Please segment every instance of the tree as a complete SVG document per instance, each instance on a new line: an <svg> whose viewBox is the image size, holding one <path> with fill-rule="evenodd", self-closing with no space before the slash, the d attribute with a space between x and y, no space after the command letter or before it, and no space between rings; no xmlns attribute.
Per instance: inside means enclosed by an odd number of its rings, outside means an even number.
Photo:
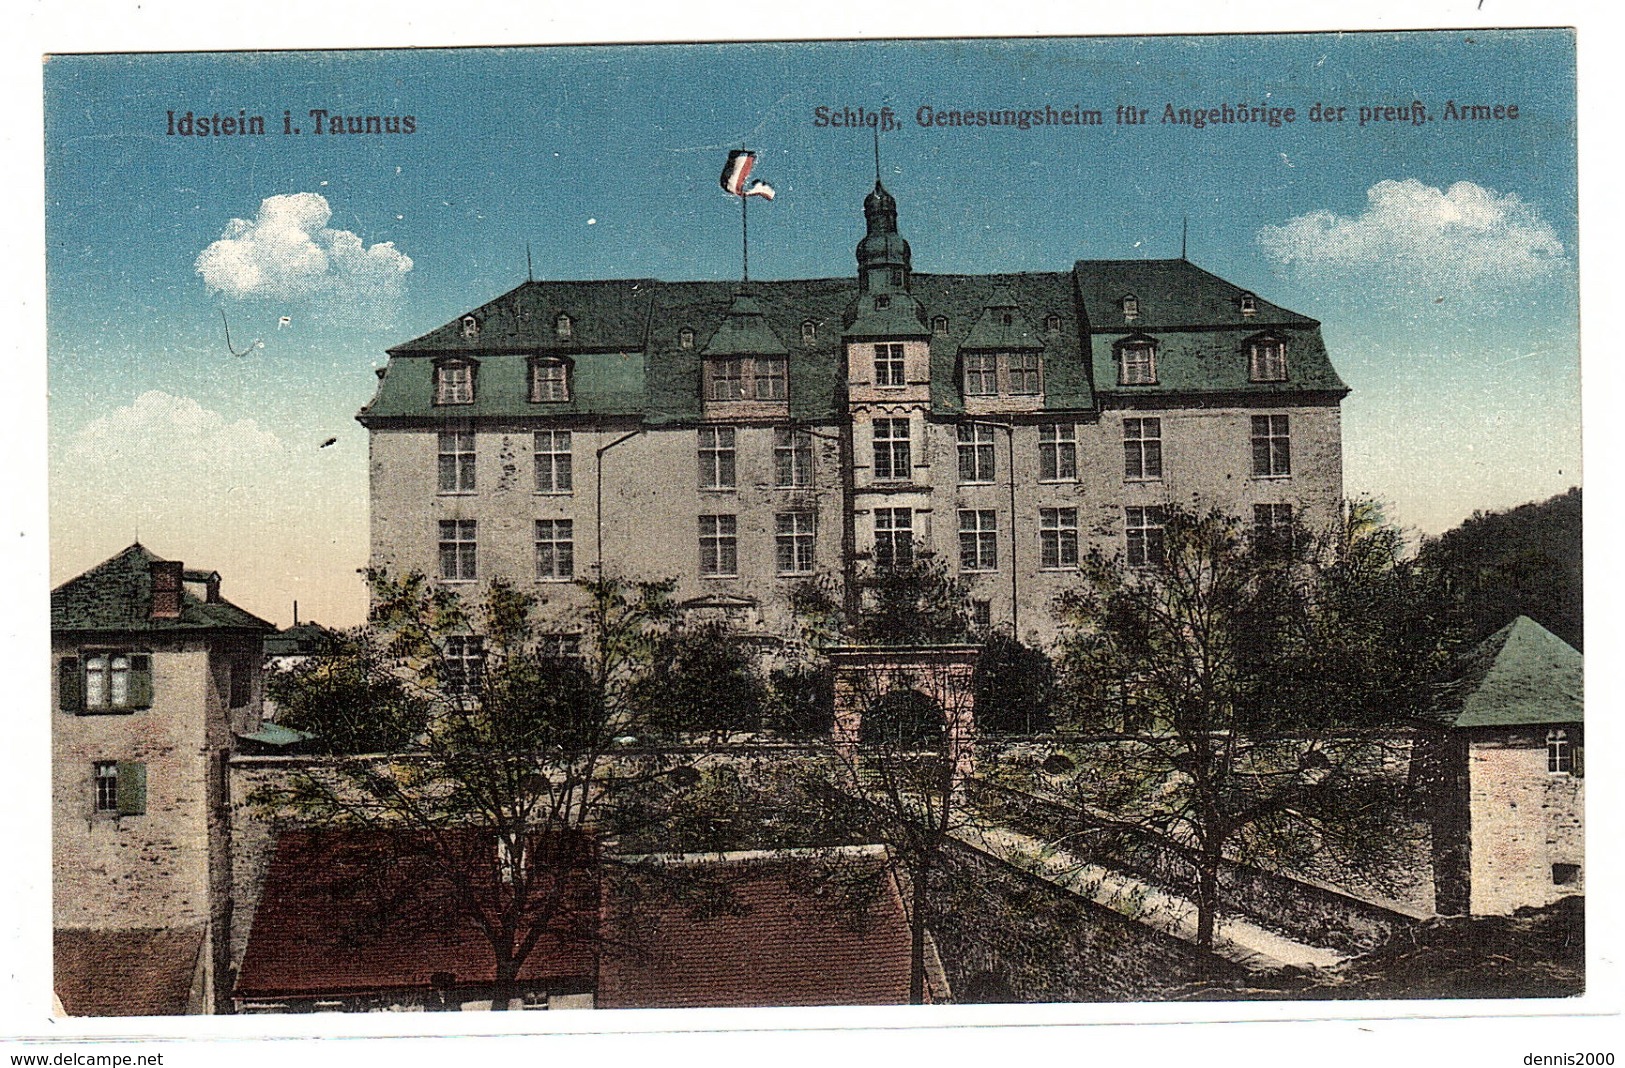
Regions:
<svg viewBox="0 0 1625 1068"><path fill-rule="evenodd" d="M1440 635L1382 618L1411 591L1415 570L1397 556L1398 536L1369 511L1354 510L1344 526L1319 543L1300 530L1249 536L1232 516L1167 510L1162 553L1144 568L1094 555L1086 562L1081 587L1061 600L1062 664L1076 725L1115 735L1095 746L1054 787L1078 813L1079 835L1104 851L1158 867L1195 899L1198 945L1212 948L1221 900L1221 871L1228 860L1290 870L1315 860L1358 866L1373 881L1395 876L1408 841L1403 783L1384 773L1390 732L1429 680L1397 677L1440 657Z"/></svg>
<svg viewBox="0 0 1625 1068"><path fill-rule="evenodd" d="M975 676L975 721L979 733L1006 733L1031 734L1049 730L1052 725L1052 708L1055 696L1055 672L1053 663L1042 650L1026 645L1005 631L995 630L983 641Z"/></svg>
<svg viewBox="0 0 1625 1068"><path fill-rule="evenodd" d="M716 621L672 629L655 646L652 668L637 686L635 699L649 727L666 740L693 734L705 734L713 745L721 743L731 735L761 730L768 695L755 650L723 623Z"/></svg>
<svg viewBox="0 0 1625 1068"><path fill-rule="evenodd" d="M508 1008L523 963L544 939L578 940L596 937L596 913L589 903L601 871L597 830L611 818L622 793L669 772L656 761L635 765L617 757L618 743L642 730L635 695L676 615L669 582L634 582L611 577L583 580L582 656L559 657L541 643L532 616L536 599L503 582L492 582L476 607L416 573L399 578L371 570L372 611L369 631L355 640L357 668L344 667L338 677L363 679L340 688L314 686L327 678L315 670L286 680L305 727L338 739L393 742L390 757L347 755L303 769L255 795L258 804L309 827L367 832L380 849L378 868L387 885L386 897L401 917L414 919L413 899L446 901L488 941L494 962L493 1009ZM386 673L372 653L388 656ZM443 917L415 916L421 922L443 922Z"/></svg>
<svg viewBox="0 0 1625 1068"><path fill-rule="evenodd" d="M821 689L831 703L857 715L857 722L835 712L819 775L804 777L797 787L806 800L804 818L818 820L824 840L885 844L893 876L904 890L911 935L910 1002L923 1003L926 985L926 934L929 924L928 886L950 838L963 827L968 812L961 795L967 760L961 745L971 725L973 675L962 668L963 654L941 649L970 641L967 590L938 562L919 560L909 566L878 569L860 577L856 615L846 614L833 581L811 581L797 590L791 600L801 621L807 655L826 673ZM823 658L832 656L841 662L834 670Z"/></svg>
<svg viewBox="0 0 1625 1068"><path fill-rule="evenodd" d="M364 627L331 635L324 650L288 668L272 673L266 680L266 698L277 706L280 725L314 734L311 748L329 754L386 753L413 747L428 725L430 703L412 691L394 671L374 632Z"/></svg>
<svg viewBox="0 0 1625 1068"><path fill-rule="evenodd" d="M1468 631L1468 640L1483 640L1520 614L1530 616L1574 647L1583 650L1582 492L1577 487L1543 502L1526 504L1503 512L1477 512L1458 527L1422 544L1420 564L1438 578L1442 604L1453 612Z"/></svg>

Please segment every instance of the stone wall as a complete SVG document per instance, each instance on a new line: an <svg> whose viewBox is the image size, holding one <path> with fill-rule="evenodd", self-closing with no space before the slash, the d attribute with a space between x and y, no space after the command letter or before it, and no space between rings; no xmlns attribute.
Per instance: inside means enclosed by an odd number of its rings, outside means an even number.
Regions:
<svg viewBox="0 0 1625 1068"><path fill-rule="evenodd" d="M929 880L929 923L956 1001L1074 1002L1079 1001L1146 1001L1171 997L1186 984L1203 978L1225 978L1239 973L1235 965L1195 946L1074 894L968 846L953 842L944 852L942 868Z"/></svg>
<svg viewBox="0 0 1625 1068"><path fill-rule="evenodd" d="M1523 906L1543 906L1570 894L1584 894L1584 778L1580 775L1548 772L1545 727L1474 731L1467 741L1471 852L1471 914L1478 915L1505 915ZM1579 740L1579 728L1566 728L1571 739Z"/></svg>

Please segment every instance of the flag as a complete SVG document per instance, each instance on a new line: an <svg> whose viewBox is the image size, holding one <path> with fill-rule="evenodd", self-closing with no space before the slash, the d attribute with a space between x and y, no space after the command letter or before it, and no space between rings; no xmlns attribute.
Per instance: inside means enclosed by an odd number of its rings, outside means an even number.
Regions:
<svg viewBox="0 0 1625 1068"><path fill-rule="evenodd" d="M721 176L720 183L722 188L731 195L746 197L759 196L771 201L775 195L774 189L764 181L750 179L750 174L755 162L756 154L748 150L732 150L729 155Z"/></svg>

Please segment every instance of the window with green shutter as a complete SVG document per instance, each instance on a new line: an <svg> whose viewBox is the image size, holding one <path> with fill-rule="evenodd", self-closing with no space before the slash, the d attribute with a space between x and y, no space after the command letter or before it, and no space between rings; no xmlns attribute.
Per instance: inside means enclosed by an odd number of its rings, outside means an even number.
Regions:
<svg viewBox="0 0 1625 1068"><path fill-rule="evenodd" d="M80 658L64 658L59 664L59 704L63 709L83 713L122 713L151 707L153 698L151 654L112 650L89 650Z"/></svg>
<svg viewBox="0 0 1625 1068"><path fill-rule="evenodd" d="M117 810L120 816L142 815L146 813L147 775L145 763L120 761L117 765Z"/></svg>

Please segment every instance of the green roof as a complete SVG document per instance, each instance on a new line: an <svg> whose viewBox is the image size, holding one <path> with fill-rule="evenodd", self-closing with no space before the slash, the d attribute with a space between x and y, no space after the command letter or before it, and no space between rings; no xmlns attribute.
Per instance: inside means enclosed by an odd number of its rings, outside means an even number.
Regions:
<svg viewBox="0 0 1625 1068"><path fill-rule="evenodd" d="M737 293L724 318L702 350L702 356L787 355L788 349L766 321L762 307L749 293Z"/></svg>
<svg viewBox="0 0 1625 1068"><path fill-rule="evenodd" d="M1455 679L1444 689L1435 709L1440 721L1459 728L1583 723L1583 658L1580 653L1530 618L1521 615L1462 657Z"/></svg>
<svg viewBox="0 0 1625 1068"><path fill-rule="evenodd" d="M395 347L375 396L358 417L369 425L386 420L455 421L473 418L516 419L562 415L635 418L652 425L692 422L701 418L703 357L707 354L787 353L791 419L823 422L845 414L842 338L868 333L874 319L895 309L907 313L890 326L901 336L931 336L932 410L946 416L962 413L960 355L963 350L1040 349L1044 354L1044 410L1089 411L1099 407L1098 395L1217 393L1321 395L1347 392L1327 357L1318 322L1256 298L1252 315L1241 313L1242 289L1182 260L1080 261L1067 271L990 275L910 274L910 289L887 310L852 319L862 306L856 277L752 282L741 304L737 282L587 281L529 282L471 312L410 342ZM1118 387L1114 345L1138 333L1158 341L1157 385ZM434 361L457 353L477 361L475 404L434 405ZM530 402L528 392L529 358L538 356L565 358L573 363L573 393L567 402ZM1288 379L1278 383L1249 382L1248 341L1266 332L1286 342ZM1135 295L1141 314L1125 324L1120 299ZM558 315L570 316L569 338L558 337ZM690 346L682 345L683 330L694 332Z"/></svg>
<svg viewBox="0 0 1625 1068"><path fill-rule="evenodd" d="M53 590L51 597L51 625L53 632L75 631L161 633L224 630L275 631L275 626L226 601L206 601L183 588L181 610L179 617L154 619L150 615L152 597L151 564L162 559L137 542L119 554ZM186 571L186 578L214 573Z"/></svg>

